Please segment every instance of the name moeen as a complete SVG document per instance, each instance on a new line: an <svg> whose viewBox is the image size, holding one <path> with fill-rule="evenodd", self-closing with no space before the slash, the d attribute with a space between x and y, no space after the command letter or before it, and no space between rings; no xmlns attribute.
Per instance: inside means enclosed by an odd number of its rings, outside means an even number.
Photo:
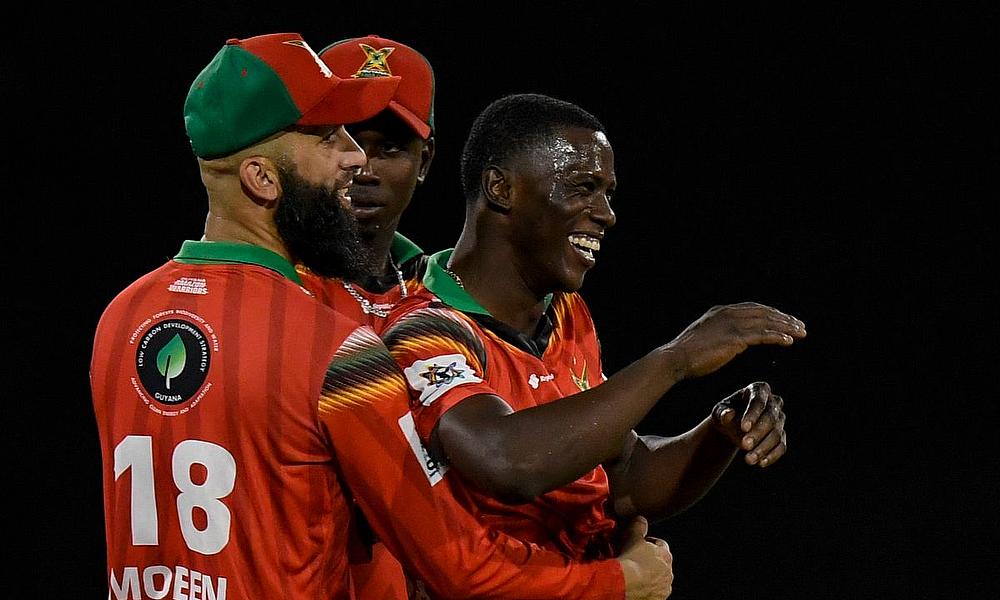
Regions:
<svg viewBox="0 0 1000 600"><path fill-rule="evenodd" d="M179 565L173 568L163 565L151 565L142 569L141 574L138 566L129 566L124 568L120 580L114 570L111 571L109 585L109 599L114 600L158 600L168 598L172 600L226 600L227 579L223 577L213 577Z"/></svg>

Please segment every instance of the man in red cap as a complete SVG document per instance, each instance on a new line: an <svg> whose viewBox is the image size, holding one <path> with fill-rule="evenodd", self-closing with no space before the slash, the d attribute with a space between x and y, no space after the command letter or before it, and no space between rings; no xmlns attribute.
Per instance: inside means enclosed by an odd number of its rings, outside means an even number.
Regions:
<svg viewBox="0 0 1000 600"><path fill-rule="evenodd" d="M376 35L335 41L319 53L321 58L337 76L346 79L401 78L395 94L385 109L370 119L346 125L348 130L365 152L367 159L360 172L356 174L350 191L351 211L358 220L362 243L373 252L373 272L352 281L318 276L303 265L297 266L305 287L326 303L342 297L345 290L354 298L358 320L369 320L378 332L392 306L413 291L423 274L427 258L422 249L398 231L399 222L417 187L425 180L434 156L435 142L433 124L435 83L432 65L421 53L408 45ZM377 600L407 597L407 583L400 565L381 543L373 543L370 561L351 565L357 598Z"/></svg>
<svg viewBox="0 0 1000 600"><path fill-rule="evenodd" d="M328 303L346 290L355 300L359 314L378 330L389 310L398 300L408 295L418 283L426 263L426 254L415 243L398 232L400 218L408 206L417 187L425 180L434 156L435 144L433 123L435 83L431 64L422 54L408 45L375 35L335 41L320 52L320 57L339 78L364 80L398 77L401 82L386 108L372 118L347 125L348 130L366 152L367 161L355 178L350 192L352 212L359 222L362 243L373 253L374 270L352 281L320 277L303 266L298 267L305 286L316 294L319 299Z"/></svg>
<svg viewBox="0 0 1000 600"><path fill-rule="evenodd" d="M524 589L533 598L662 598L670 568L665 550L643 540L644 528L633 529L624 557L582 565L512 538L487 535L454 500L451 481L433 480L402 428L386 426L408 411L404 379L374 331L351 315L319 303L302 285L294 263L324 276L354 278L372 270L348 206L351 180L367 159L344 125L373 117L390 103L399 78L342 79L334 75L297 33L281 33L229 40L192 83L184 106L185 125L209 200L203 239L186 241L173 259L129 285L108 304L96 328L90 369L91 391L102 452L109 598L351 598L348 558L358 524L351 503L356 502L380 538L393 550L418 544L423 552L408 557L407 566L441 597L518 597Z"/></svg>

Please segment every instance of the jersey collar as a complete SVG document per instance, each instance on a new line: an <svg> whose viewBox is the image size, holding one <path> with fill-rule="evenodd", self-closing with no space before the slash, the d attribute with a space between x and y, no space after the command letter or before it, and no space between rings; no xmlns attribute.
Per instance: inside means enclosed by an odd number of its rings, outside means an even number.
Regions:
<svg viewBox="0 0 1000 600"><path fill-rule="evenodd" d="M453 248L434 253L429 257L426 272L423 278L423 283L426 288L447 304L463 312L484 315L492 317L490 313L484 308L463 288L447 273L445 269L454 249ZM553 298L553 293L545 296L545 310L547 310Z"/></svg>
<svg viewBox="0 0 1000 600"><path fill-rule="evenodd" d="M187 264L210 264L214 263L227 264L233 263L258 265L275 271L301 286L302 282L293 265L279 254L260 246L245 243L218 241L202 241L185 240L178 254L174 257L175 261Z"/></svg>
<svg viewBox="0 0 1000 600"><path fill-rule="evenodd" d="M395 232L392 241L390 249L390 253L397 265L402 265L414 257L424 252L413 242L398 232Z"/></svg>

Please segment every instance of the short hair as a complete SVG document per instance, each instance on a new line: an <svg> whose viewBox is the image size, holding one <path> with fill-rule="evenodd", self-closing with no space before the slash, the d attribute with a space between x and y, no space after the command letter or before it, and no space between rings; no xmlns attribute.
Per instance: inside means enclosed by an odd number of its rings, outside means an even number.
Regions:
<svg viewBox="0 0 1000 600"><path fill-rule="evenodd" d="M478 196L482 172L490 165L507 166L511 159L541 147L546 142L560 129L577 127L597 131L605 131L604 127L595 116L573 103L541 94L531 93L519 93L505 96L492 102L475 119L465 142L461 158L461 179L463 192L468 203L474 202Z"/></svg>

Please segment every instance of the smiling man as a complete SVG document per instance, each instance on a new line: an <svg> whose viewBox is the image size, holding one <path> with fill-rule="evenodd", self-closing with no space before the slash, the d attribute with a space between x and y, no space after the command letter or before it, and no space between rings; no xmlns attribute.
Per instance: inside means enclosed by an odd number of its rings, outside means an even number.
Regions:
<svg viewBox="0 0 1000 600"><path fill-rule="evenodd" d="M763 382L755 382L714 405L708 418L679 437L638 436L632 429L667 390L681 380L711 373L754 344L789 345L805 336L804 323L771 307L751 302L713 307L675 338L609 378L604 377L597 334L588 309L578 292L607 231L617 220L610 203L617 184L613 150L602 123L575 104L538 94L514 94L493 102L475 119L462 154L462 183L466 198L466 223L455 248L431 256L421 289L395 306L382 337L407 377L416 432L433 455L467 491L464 501L492 529L583 560L615 556L620 526L637 516L659 519L686 509L710 488L742 448L747 464L768 467L785 453L783 401Z"/></svg>
<svg viewBox="0 0 1000 600"><path fill-rule="evenodd" d="M230 38L193 80L184 105L184 123L208 200L203 239L185 241L176 257L135 280L109 302L95 331L90 373L93 406L101 444L108 598L262 598L346 600L356 598L349 561L356 552L357 506L375 533L438 598L663 599L670 576L669 553L645 539L645 527L633 527L626 556L600 563L572 564L564 555L487 533L454 498L449 483L425 477L426 463L397 421L408 412L409 396L402 375L372 327L354 315L319 303L301 285L295 263L330 277L369 272L346 191L367 157L343 125L369 119L387 107L400 81L395 78L356 80L336 77L298 33L273 33L244 39Z"/></svg>

